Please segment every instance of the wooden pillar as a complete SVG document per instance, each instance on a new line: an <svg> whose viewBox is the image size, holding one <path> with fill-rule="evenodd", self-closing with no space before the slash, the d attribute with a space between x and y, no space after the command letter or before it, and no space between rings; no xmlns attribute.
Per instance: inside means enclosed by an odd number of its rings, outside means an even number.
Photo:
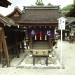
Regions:
<svg viewBox="0 0 75 75"><path fill-rule="evenodd" d="M35 40L37 40L37 36L35 34Z"/></svg>
<svg viewBox="0 0 75 75"><path fill-rule="evenodd" d="M33 65L35 65L35 56L33 56Z"/></svg>
<svg viewBox="0 0 75 75"><path fill-rule="evenodd" d="M19 44L17 44L19 42L16 42L16 47L15 50L16 48L17 58L21 57L20 56L19 53L20 55L20 50L19 46L20 48Z"/></svg>
<svg viewBox="0 0 75 75"><path fill-rule="evenodd" d="M31 50L32 48L32 37L30 37L30 39L29 43Z"/></svg>
<svg viewBox="0 0 75 75"><path fill-rule="evenodd" d="M10 65L9 56L7 46L5 37L4 30L2 28L1 31L2 35L1 33L2 46L2 50L4 50L5 58L6 58L7 66L8 68Z"/></svg>
<svg viewBox="0 0 75 75"><path fill-rule="evenodd" d="M45 40L47 40L47 35L45 35Z"/></svg>
<svg viewBox="0 0 75 75"><path fill-rule="evenodd" d="M26 49L28 49L29 43L28 31L28 28L26 28L25 35L26 47Z"/></svg>
<svg viewBox="0 0 75 75"><path fill-rule="evenodd" d="M0 61L2 64L2 36L1 38L2 34L1 29L0 27Z"/></svg>
<svg viewBox="0 0 75 75"><path fill-rule="evenodd" d="M46 57L46 66L48 66L48 57Z"/></svg>
<svg viewBox="0 0 75 75"><path fill-rule="evenodd" d="M52 50L53 48L53 42L51 38L49 38L49 45Z"/></svg>
<svg viewBox="0 0 75 75"><path fill-rule="evenodd" d="M23 53L25 49L24 46L24 41L21 42Z"/></svg>
<svg viewBox="0 0 75 75"><path fill-rule="evenodd" d="M40 31L40 40L42 40L42 33Z"/></svg>

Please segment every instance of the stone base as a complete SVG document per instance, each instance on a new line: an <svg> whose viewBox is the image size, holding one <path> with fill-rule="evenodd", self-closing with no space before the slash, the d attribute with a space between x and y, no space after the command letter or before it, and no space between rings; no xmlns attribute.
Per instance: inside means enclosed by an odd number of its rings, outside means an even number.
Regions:
<svg viewBox="0 0 75 75"><path fill-rule="evenodd" d="M20 65L15 68L20 68L33 69L63 69L63 67L59 62L58 60L56 64L48 64L48 66L39 64L35 64L33 67L33 64L30 64Z"/></svg>
<svg viewBox="0 0 75 75"><path fill-rule="evenodd" d="M45 59L41 58L39 59L37 58L34 66L33 63L33 58L31 54L27 55L24 59L16 68L26 68L30 69L31 68L36 69L34 68L40 69L38 68L43 69L47 68L48 70L48 68L51 69L59 69L63 68L63 64L62 66L58 58L57 57L56 53L53 51L50 55L49 53L48 62L48 67L45 63Z"/></svg>

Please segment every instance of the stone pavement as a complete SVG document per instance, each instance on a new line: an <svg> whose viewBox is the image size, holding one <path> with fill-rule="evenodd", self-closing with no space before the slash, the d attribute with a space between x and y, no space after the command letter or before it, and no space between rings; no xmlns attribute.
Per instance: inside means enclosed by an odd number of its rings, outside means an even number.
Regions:
<svg viewBox="0 0 75 75"><path fill-rule="evenodd" d="M63 59L64 69L57 69L43 68L39 68L41 69L37 68L39 69L36 68L32 69L34 68L27 69L22 67L20 68L13 67L7 68L0 68L0 75L74 75L75 73L75 41L74 43L70 43L65 41L64 40L62 45L63 49ZM58 48L56 49L57 51L59 59L60 57L60 41L58 41L58 46L57 44Z"/></svg>

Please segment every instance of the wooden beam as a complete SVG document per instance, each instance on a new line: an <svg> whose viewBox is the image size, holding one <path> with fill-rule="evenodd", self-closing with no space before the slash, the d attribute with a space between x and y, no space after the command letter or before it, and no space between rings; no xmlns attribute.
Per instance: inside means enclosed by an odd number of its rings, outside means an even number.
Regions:
<svg viewBox="0 0 75 75"><path fill-rule="evenodd" d="M7 66L8 68L10 65L9 56L7 47L5 35L3 28L2 30L2 36L1 34L2 38L2 41L4 53L6 58Z"/></svg>
<svg viewBox="0 0 75 75"><path fill-rule="evenodd" d="M8 1L6 0L5 0L0 0L0 6L5 7L9 7L7 6L12 4Z"/></svg>

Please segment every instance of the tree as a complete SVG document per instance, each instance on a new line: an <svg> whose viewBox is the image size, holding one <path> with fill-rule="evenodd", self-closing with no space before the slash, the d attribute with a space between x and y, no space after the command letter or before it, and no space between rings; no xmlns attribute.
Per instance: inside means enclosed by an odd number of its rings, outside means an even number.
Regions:
<svg viewBox="0 0 75 75"><path fill-rule="evenodd" d="M72 8L73 10L73 6L75 5L71 4L69 5L68 5L62 8L62 12L69 12Z"/></svg>

